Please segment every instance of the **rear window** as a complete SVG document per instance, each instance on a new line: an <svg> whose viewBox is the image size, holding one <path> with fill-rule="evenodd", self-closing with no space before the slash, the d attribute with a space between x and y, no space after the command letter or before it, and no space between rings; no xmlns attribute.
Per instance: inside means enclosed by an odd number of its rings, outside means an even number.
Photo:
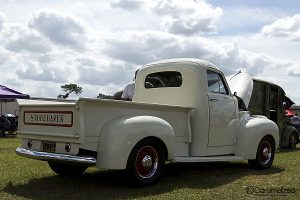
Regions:
<svg viewBox="0 0 300 200"><path fill-rule="evenodd" d="M166 71L164 72L159 72L150 74L146 77L145 82L145 88L149 89L152 88L174 87L180 87L182 84L182 74L176 71Z"/></svg>

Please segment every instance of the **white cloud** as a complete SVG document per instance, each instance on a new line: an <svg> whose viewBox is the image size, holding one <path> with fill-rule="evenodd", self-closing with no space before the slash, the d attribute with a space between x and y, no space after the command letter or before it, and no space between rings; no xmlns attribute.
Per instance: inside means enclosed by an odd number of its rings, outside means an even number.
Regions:
<svg viewBox="0 0 300 200"><path fill-rule="evenodd" d="M128 68L130 68L129 66L125 66L124 64L116 62L117 63L109 63L109 65L103 63L99 63L96 67L86 67L80 66L78 70L79 70L80 76L78 80L81 83L93 85L107 85L111 84L118 85L122 85L132 78L134 73L128 73Z"/></svg>
<svg viewBox="0 0 300 200"><path fill-rule="evenodd" d="M81 56L77 58L76 57L76 61L82 66L94 66L96 65L96 61L95 58L94 58L91 56Z"/></svg>
<svg viewBox="0 0 300 200"><path fill-rule="evenodd" d="M138 9L142 7L143 3L143 1L141 0L120 0L116 1L110 4L114 8L121 8L129 11L133 11Z"/></svg>
<svg viewBox="0 0 300 200"><path fill-rule="evenodd" d="M126 62L138 65L147 63L157 59L157 54L162 51L163 55L159 57L165 57L164 55L168 53L168 50L171 50L171 46L173 42L176 42L176 37L172 35L161 32L153 31L123 31L125 32L120 32L112 34L111 33L111 37L106 39L107 46L103 49L103 53L104 53L113 58L118 60L122 60Z"/></svg>
<svg viewBox="0 0 300 200"><path fill-rule="evenodd" d="M0 47L0 66L6 62L8 60L9 54L7 51L8 50L3 49L5 48Z"/></svg>
<svg viewBox="0 0 300 200"><path fill-rule="evenodd" d="M204 0L159 0L152 1L142 0L119 0L111 4L113 8L120 8L131 11L143 10L146 15L150 13L157 16L159 21L161 19L160 25L163 30L171 33L184 35L205 34L211 34L215 33L217 29L216 24L217 20L222 14L222 9L218 7L214 8Z"/></svg>
<svg viewBox="0 0 300 200"><path fill-rule="evenodd" d="M291 76L300 77L300 65L298 64L299 65L294 65L287 68L287 74Z"/></svg>
<svg viewBox="0 0 300 200"><path fill-rule="evenodd" d="M54 81L55 79L53 72L50 71L52 70L49 70L48 66L44 66L40 65L40 63L32 61L28 61L27 63L23 64L24 63L19 64L16 70L17 75L22 79L28 79L36 81Z"/></svg>
<svg viewBox="0 0 300 200"><path fill-rule="evenodd" d="M222 7L223 12L222 16L217 19L215 26L217 26L218 33L219 37L221 35L229 36L237 38L246 34L251 34L255 33L259 31L263 25L269 24L278 18L286 16L287 14L286 12L278 8L274 7L252 7L237 5Z"/></svg>
<svg viewBox="0 0 300 200"><path fill-rule="evenodd" d="M20 80L33 81L33 82L40 81L44 81L51 82L56 84L59 83L76 82L79 75L78 73L77 66L76 62L74 58L78 55L74 52L61 51L55 50L55 53L40 55L41 56L31 54L27 55L19 55L16 57L13 65L16 65L17 67L12 67L11 72L15 68L15 72Z"/></svg>
<svg viewBox="0 0 300 200"><path fill-rule="evenodd" d="M291 17L287 17L280 19L277 20L271 24L263 27L261 33L264 36L269 37L282 38L293 41L297 41L300 42L300 15L297 14Z"/></svg>
<svg viewBox="0 0 300 200"><path fill-rule="evenodd" d="M34 28L43 34L47 37L54 42L58 44L65 45L76 48L81 48L85 47L85 44L87 40L86 35L87 28L84 22L73 16L58 12L54 11L44 10L40 10L42 11L35 12L30 22L30 27Z"/></svg>
<svg viewBox="0 0 300 200"><path fill-rule="evenodd" d="M202 37L187 37L156 31L131 31L133 32L126 31L112 34L110 39L105 40L108 45L103 49L103 53L105 53L112 58L137 65L145 64L156 60L180 57L190 57L204 59L209 61L221 67L224 73L228 74L236 72L240 69L243 69L254 75L259 73L266 67L278 66L279 62L273 60L269 57L244 50L240 48L237 42L215 42L212 40Z"/></svg>
<svg viewBox="0 0 300 200"><path fill-rule="evenodd" d="M17 52L26 51L38 53L43 53L51 50L51 45L47 39L42 35L36 31L28 28L28 27L18 24L8 24L10 25L5 25L2 32L2 37L4 37L5 48L11 51Z"/></svg>
<svg viewBox="0 0 300 200"><path fill-rule="evenodd" d="M5 18L4 14L0 13L0 31L1 31L3 24L5 20Z"/></svg>
<svg viewBox="0 0 300 200"><path fill-rule="evenodd" d="M209 4L205 1L201 0L184 0L186 1L178 0L158 0L154 5L152 9L155 13L163 17L162 21L162 25L164 29L171 33L187 35L199 34L203 34L208 33L208 34L215 33L217 28L215 24L217 20L222 14L222 9L218 7L214 8Z"/></svg>

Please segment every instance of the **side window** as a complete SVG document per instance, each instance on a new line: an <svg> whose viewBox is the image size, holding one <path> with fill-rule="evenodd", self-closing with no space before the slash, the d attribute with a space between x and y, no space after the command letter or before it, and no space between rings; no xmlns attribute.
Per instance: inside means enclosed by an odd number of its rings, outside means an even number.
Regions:
<svg viewBox="0 0 300 200"><path fill-rule="evenodd" d="M227 89L223 79L221 75L216 72L211 71L207 71L207 76L208 88L208 92L224 94L228 95L229 94L228 89Z"/></svg>
<svg viewBox="0 0 300 200"><path fill-rule="evenodd" d="M174 71L167 71L163 72L160 72L154 73L147 75L146 79L145 80L145 88L150 89L148 88L153 88L172 87L180 87L182 84L182 77L181 73Z"/></svg>

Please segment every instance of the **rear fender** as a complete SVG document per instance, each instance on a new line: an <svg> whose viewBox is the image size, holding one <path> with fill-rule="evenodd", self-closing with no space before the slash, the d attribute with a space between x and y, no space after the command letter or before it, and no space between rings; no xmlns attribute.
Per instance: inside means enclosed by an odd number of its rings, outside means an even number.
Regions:
<svg viewBox="0 0 300 200"><path fill-rule="evenodd" d="M115 169L125 169L129 155L132 150L137 143L143 139L148 137L152 137L156 138L162 142L165 146L168 152L168 156L173 155L175 139L174 131L171 125L166 121L160 118L151 116L138 116L130 117L126 116L128 117L124 117L112 120L105 124L101 131L98 149L97 160L96 166L100 168Z"/></svg>

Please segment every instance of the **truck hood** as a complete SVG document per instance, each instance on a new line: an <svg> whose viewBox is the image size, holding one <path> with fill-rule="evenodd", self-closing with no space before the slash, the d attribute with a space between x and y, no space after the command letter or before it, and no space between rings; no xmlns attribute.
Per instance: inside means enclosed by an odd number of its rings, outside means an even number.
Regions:
<svg viewBox="0 0 300 200"><path fill-rule="evenodd" d="M231 75L226 77L228 84L232 93L239 97L243 100L246 107L247 109L251 98L251 97L253 89L253 81L250 75L244 72L241 72L241 71L236 74Z"/></svg>

